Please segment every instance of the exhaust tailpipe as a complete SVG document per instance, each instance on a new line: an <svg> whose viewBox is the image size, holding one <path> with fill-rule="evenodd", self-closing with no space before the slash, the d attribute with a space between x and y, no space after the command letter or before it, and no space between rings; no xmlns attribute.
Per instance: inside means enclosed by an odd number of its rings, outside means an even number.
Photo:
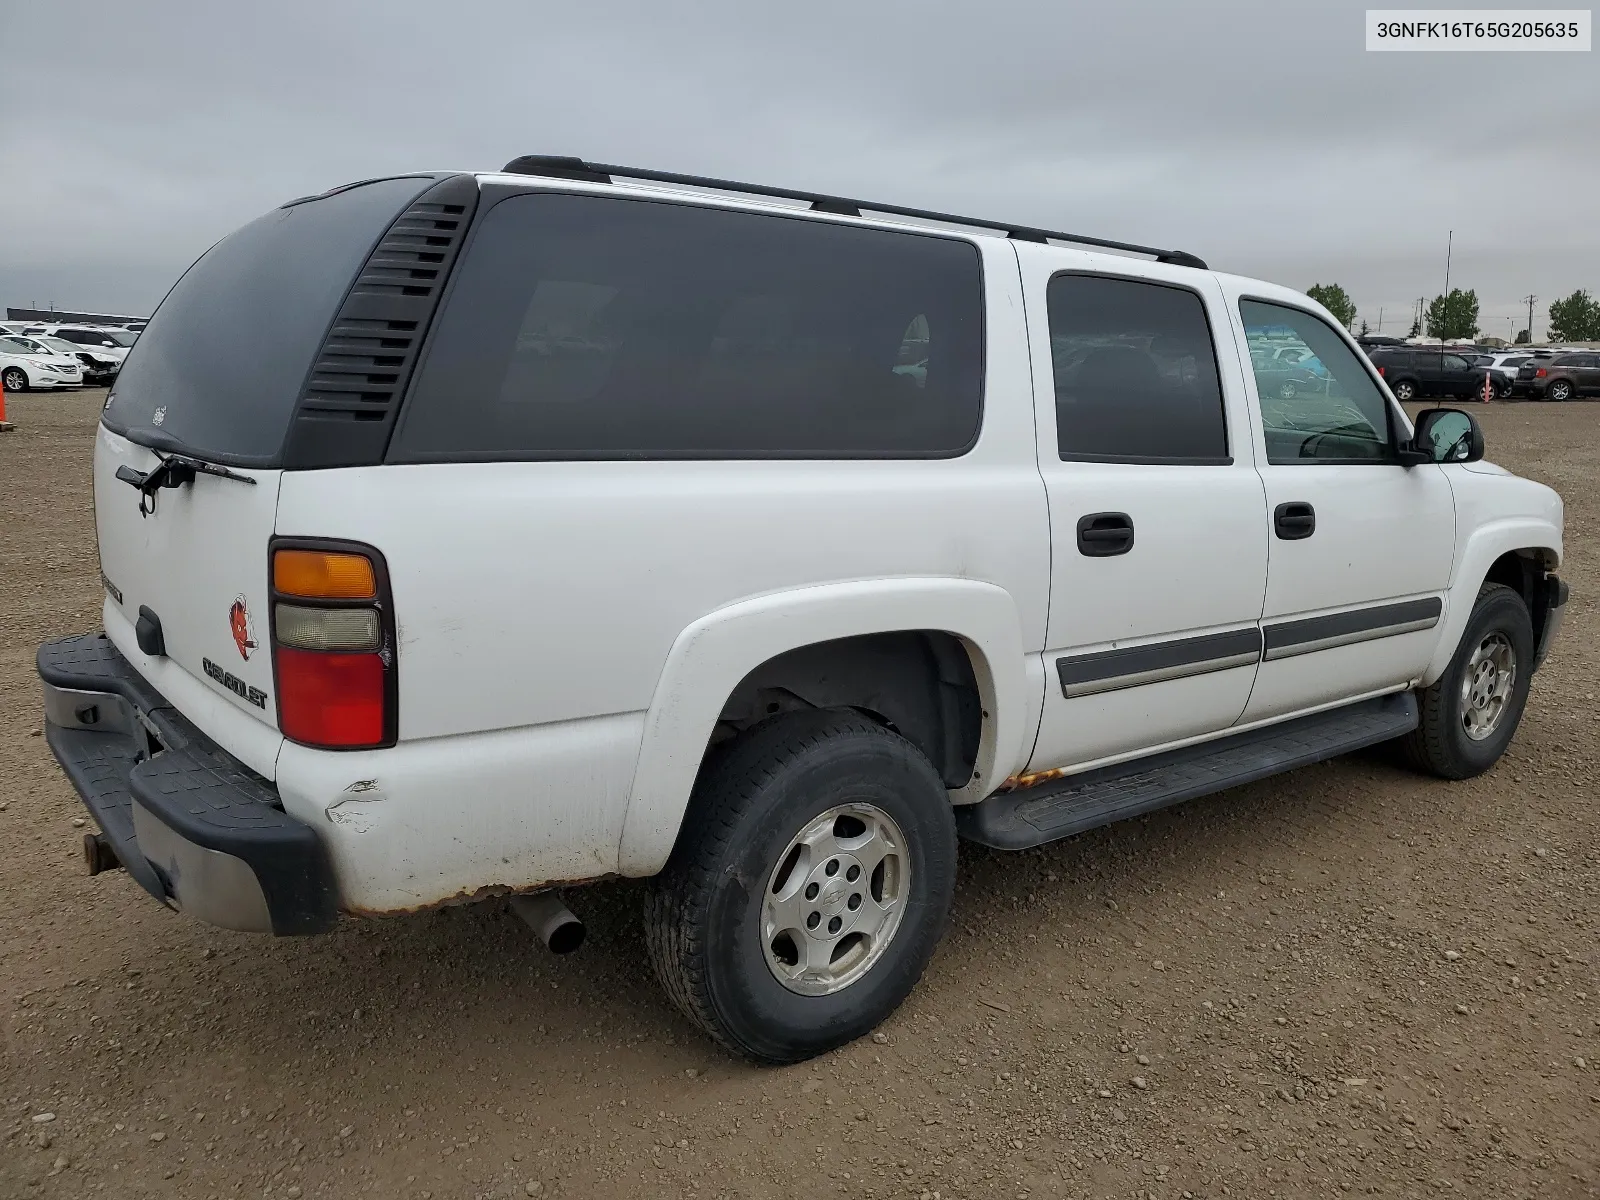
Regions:
<svg viewBox="0 0 1600 1200"><path fill-rule="evenodd" d="M123 867L108 839L103 833L86 833L83 838L83 852L88 874L92 876Z"/></svg>
<svg viewBox="0 0 1600 1200"><path fill-rule="evenodd" d="M552 953L560 955L570 953L578 949L585 937L585 928L581 920L564 905L553 891L531 895L511 896L510 905L513 911L529 925Z"/></svg>

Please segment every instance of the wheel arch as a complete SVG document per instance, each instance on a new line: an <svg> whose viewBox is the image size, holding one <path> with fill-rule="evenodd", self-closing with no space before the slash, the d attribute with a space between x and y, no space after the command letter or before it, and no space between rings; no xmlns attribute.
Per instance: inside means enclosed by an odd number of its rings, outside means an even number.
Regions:
<svg viewBox="0 0 1600 1200"><path fill-rule="evenodd" d="M971 750L970 779L949 791L954 804L978 801L1022 764L1028 711L1020 617L1011 595L995 585L963 579L905 578L836 583L761 595L713 611L683 630L669 652L648 711L619 846L619 870L630 877L654 874L664 865L675 841L699 770L721 721L759 721L751 702L775 690L793 692L800 706L852 706L888 724L908 723L902 732L920 748L942 754L934 764L949 785L953 770L942 723L896 702L896 692L914 672L909 665L913 645L924 647L929 677L951 682L957 694L967 685L975 692L980 729ZM909 673L879 691L885 698L875 705L861 688L872 673L848 668L851 657L864 651Z"/></svg>
<svg viewBox="0 0 1600 1200"><path fill-rule="evenodd" d="M1537 645L1547 615L1544 593L1536 586L1543 576L1559 567L1561 559L1560 530L1534 518L1501 521L1478 529L1463 548L1449 593L1438 644L1420 682L1426 688L1446 671L1469 621L1481 586L1486 582L1503 584L1515 590L1529 606Z"/></svg>

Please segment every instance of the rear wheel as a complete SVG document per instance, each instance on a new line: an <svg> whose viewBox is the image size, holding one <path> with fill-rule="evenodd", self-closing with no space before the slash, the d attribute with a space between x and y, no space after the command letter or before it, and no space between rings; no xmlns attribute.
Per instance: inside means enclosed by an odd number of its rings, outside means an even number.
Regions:
<svg viewBox="0 0 1600 1200"><path fill-rule="evenodd" d="M1549 400L1557 402L1565 402L1573 396L1573 386L1568 380L1558 380L1551 383L1547 389L1547 396Z"/></svg>
<svg viewBox="0 0 1600 1200"><path fill-rule="evenodd" d="M1402 401L1410 401L1417 397L1417 388L1414 382L1407 380L1401 380L1393 384L1392 391L1396 399Z"/></svg>
<svg viewBox="0 0 1600 1200"><path fill-rule="evenodd" d="M1483 773L1497 762L1513 737L1526 704L1534 653L1532 624L1526 605L1518 593L1500 584L1483 585L1457 651L1441 678L1420 693L1420 726L1402 741L1407 758L1419 769L1449 779L1463 779Z"/></svg>
<svg viewBox="0 0 1600 1200"><path fill-rule="evenodd" d="M673 857L653 884L646 910L646 936L654 969L674 1003L708 1034L734 1053L766 1063L798 1062L861 1037L896 1009L920 977L943 931L955 879L956 844L953 814L944 785L928 761L901 736L853 713L819 711L776 718L758 725L713 754L698 782Z"/></svg>
<svg viewBox="0 0 1600 1200"><path fill-rule="evenodd" d="M28 391L28 377L22 369L17 367L8 367L0 375L0 382L3 382L4 389L8 392L22 393Z"/></svg>

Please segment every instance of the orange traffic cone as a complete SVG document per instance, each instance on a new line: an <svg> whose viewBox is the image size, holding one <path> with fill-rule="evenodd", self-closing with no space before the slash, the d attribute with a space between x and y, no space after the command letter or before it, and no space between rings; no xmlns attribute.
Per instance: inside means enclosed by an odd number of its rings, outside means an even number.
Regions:
<svg viewBox="0 0 1600 1200"><path fill-rule="evenodd" d="M0 432L14 431L15 425L6 419L4 377L0 374Z"/></svg>

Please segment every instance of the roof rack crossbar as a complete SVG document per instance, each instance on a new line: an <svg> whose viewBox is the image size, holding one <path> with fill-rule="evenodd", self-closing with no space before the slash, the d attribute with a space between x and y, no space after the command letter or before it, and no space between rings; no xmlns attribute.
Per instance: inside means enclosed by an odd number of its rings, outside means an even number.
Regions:
<svg viewBox="0 0 1600 1200"><path fill-rule="evenodd" d="M1001 232L1014 240L1038 242L1056 241L1147 256L1163 263L1206 269L1206 263L1196 256L1185 252L1026 226L992 221L902 206L854 199L825 194L611 164L593 164L572 157L531 155L511 160L503 170L508 173L609 183L617 177L806 202L813 211L858 216L865 211Z"/></svg>

